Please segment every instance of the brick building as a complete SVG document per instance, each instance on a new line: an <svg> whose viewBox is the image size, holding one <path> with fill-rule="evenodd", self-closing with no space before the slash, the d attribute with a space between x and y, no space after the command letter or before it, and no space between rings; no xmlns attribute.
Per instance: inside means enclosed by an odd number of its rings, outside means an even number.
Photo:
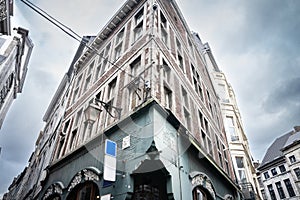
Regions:
<svg viewBox="0 0 300 200"><path fill-rule="evenodd" d="M41 134L51 138L43 145L50 148L44 154L39 150L35 159L36 165L32 168L36 171L44 171L44 175L35 183L40 187L33 187L29 199L123 199L191 199L195 200L206 199L242 199L241 192L237 186L229 153L225 150L228 146L220 107L217 96L206 67L198 50L191 32L184 19L175 1L163 0L127 0L97 36L82 42L85 47L72 64L68 80L60 85L61 92L51 104L44 118L47 124ZM55 114L58 108L63 108L62 114ZM45 168L46 155L51 155Z"/></svg>

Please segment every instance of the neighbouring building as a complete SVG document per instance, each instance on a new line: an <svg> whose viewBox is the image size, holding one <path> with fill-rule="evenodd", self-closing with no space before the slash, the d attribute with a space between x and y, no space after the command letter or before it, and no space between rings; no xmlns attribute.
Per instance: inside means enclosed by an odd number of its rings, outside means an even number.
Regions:
<svg viewBox="0 0 300 200"><path fill-rule="evenodd" d="M224 145L222 148L225 151L229 151L233 160L233 164L237 178L238 184L242 189L245 199L261 199L261 195L258 182L256 173L257 173L250 150L249 145L248 139L243 127L241 116L237 103L233 88L228 81L225 75L219 68L216 62L213 54L211 48L208 43L203 43L197 33L193 33L194 37L199 50L202 54L203 59L213 83L216 91L219 102L221 106L222 116L225 126L225 131L227 136L227 140L229 144L229 149L226 149ZM196 83L196 77L194 72L194 83Z"/></svg>
<svg viewBox="0 0 300 200"><path fill-rule="evenodd" d="M261 177L260 177L262 184L261 191L263 195L263 199L269 199L273 200L280 199L299 199L300 197L299 189L300 175L300 127L296 126L293 130L283 135L275 140L268 149L258 169L260 173Z"/></svg>
<svg viewBox="0 0 300 200"><path fill-rule="evenodd" d="M228 144L218 97L201 53L198 49L193 36L182 15L175 1L163 0L127 0L97 36L88 38L80 44L86 47L75 57L65 81L62 81L44 117L46 124L37 141L35 150L29 164L32 176L25 179L23 175L23 182L28 181L25 199L60 200L82 199L86 200L97 199L105 200L112 199L130 199L134 200L143 199L220 200L243 199L242 192L237 184L231 157L228 151Z"/></svg>
<svg viewBox="0 0 300 200"><path fill-rule="evenodd" d="M13 33L11 36L11 28L10 17L13 13L13 1L7 0L0 0L0 130L2 125L9 108L14 100L17 96L17 93L21 93L26 76L28 64L30 58L33 45L28 35L28 30L21 28L15 28Z"/></svg>
<svg viewBox="0 0 300 200"><path fill-rule="evenodd" d="M60 132L59 128L64 115L65 108L67 104L66 100L68 96L67 92L71 79L74 69L74 63L78 58L81 54L85 47L85 44L92 40L93 37L88 36L83 38L83 40L78 49L70 66L68 71L64 76L56 92L53 97L43 118L43 120L46 124L44 128L40 133L36 142L35 150L32 154L28 162L28 165L20 175L14 179L12 183L8 189L8 193L6 194L4 199L36 199L39 193L42 188L41 184L42 184L46 177L47 166L51 163L51 158L54 151L55 143Z"/></svg>

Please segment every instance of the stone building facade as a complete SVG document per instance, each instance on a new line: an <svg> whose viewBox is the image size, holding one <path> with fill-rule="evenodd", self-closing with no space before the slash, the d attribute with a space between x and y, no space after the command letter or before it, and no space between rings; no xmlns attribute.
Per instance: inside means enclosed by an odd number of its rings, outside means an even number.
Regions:
<svg viewBox="0 0 300 200"><path fill-rule="evenodd" d="M299 199L300 195L299 185L300 171L300 159L299 155L300 149L299 143L300 139L300 130L299 126L295 126L293 130L285 134L278 138L271 144L266 153L261 164L258 169L260 173L261 185L261 191L263 195L263 199L269 199L273 200L278 199Z"/></svg>
<svg viewBox="0 0 300 200"><path fill-rule="evenodd" d="M38 141L36 146L52 146L44 153L36 153L48 165L40 164L39 171L44 171L44 176L38 180L36 189L28 199L42 199L46 200L71 199L189 199L197 200L204 199L243 199L241 192L236 182L230 155L226 149L228 145L220 107L216 93L201 54L198 50L193 37L175 1L161 0L127 0L97 36L82 42L84 49L74 61L66 82L62 82L61 88L63 92L51 104L44 118L47 124ZM46 155L51 155L50 160L45 159Z"/></svg>

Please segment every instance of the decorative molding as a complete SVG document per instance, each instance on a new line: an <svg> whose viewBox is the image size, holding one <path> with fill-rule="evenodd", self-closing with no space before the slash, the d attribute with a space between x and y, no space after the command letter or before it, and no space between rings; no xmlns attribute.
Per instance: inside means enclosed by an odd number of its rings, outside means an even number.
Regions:
<svg viewBox="0 0 300 200"><path fill-rule="evenodd" d="M55 183L50 186L49 186L44 195L42 199L44 200L48 198L53 195L58 194L58 195L62 195L64 186L63 185L61 182L56 182L58 183Z"/></svg>
<svg viewBox="0 0 300 200"><path fill-rule="evenodd" d="M214 199L216 199L216 193L215 193L213 185L210 179L206 174L199 172L192 172L191 174L190 172L191 181L193 188L200 186L204 188L209 191L209 192L213 198Z"/></svg>
<svg viewBox="0 0 300 200"><path fill-rule="evenodd" d="M83 182L88 181L95 181L95 182L100 180L99 174L100 176L101 172L101 171L94 167L89 167L87 168L86 168L77 173L73 178L70 184L69 185L68 190L69 192L78 185Z"/></svg>

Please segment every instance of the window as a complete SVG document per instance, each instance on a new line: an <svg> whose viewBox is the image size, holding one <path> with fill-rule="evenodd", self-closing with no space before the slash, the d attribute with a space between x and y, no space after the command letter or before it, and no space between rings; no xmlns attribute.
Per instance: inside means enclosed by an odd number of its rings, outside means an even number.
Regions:
<svg viewBox="0 0 300 200"><path fill-rule="evenodd" d="M168 34L166 30L162 27L161 28L161 38L163 42L167 47L168 45Z"/></svg>
<svg viewBox="0 0 300 200"><path fill-rule="evenodd" d="M109 100L113 99L115 95L116 83L117 79L116 78L112 80L108 85L107 99Z"/></svg>
<svg viewBox="0 0 300 200"><path fill-rule="evenodd" d="M77 79L77 81L74 89L73 96L73 103L75 103L75 102L79 96L79 91L82 79L82 75L83 77L82 73Z"/></svg>
<svg viewBox="0 0 300 200"><path fill-rule="evenodd" d="M219 154L219 161L222 168L223 168L223 161L221 152L217 153Z"/></svg>
<svg viewBox="0 0 300 200"><path fill-rule="evenodd" d="M122 48L124 33L124 28L117 34L115 44L116 47L115 48L115 55L114 59L116 60L120 57L122 52Z"/></svg>
<svg viewBox="0 0 300 200"><path fill-rule="evenodd" d="M131 75L133 75L135 77L139 76L138 75L139 70L140 72L141 62L141 57L139 56L138 58L133 61L130 65L131 69Z"/></svg>
<svg viewBox="0 0 300 200"><path fill-rule="evenodd" d="M75 140L77 133L77 129L76 129L72 131L72 133L69 145L69 149L72 150L75 144Z"/></svg>
<svg viewBox="0 0 300 200"><path fill-rule="evenodd" d="M236 163L238 168L244 168L244 166L243 157L236 157Z"/></svg>
<svg viewBox="0 0 300 200"><path fill-rule="evenodd" d="M203 120L203 115L199 109L198 111L199 118L200 124L202 129L204 129Z"/></svg>
<svg viewBox="0 0 300 200"><path fill-rule="evenodd" d="M189 38L188 41L188 42L190 53L193 57L194 55L193 46L191 41L190 40Z"/></svg>
<svg viewBox="0 0 300 200"><path fill-rule="evenodd" d="M62 153L63 145L64 145L65 137L62 137L60 140L59 144L58 145L57 153L56 158L58 159Z"/></svg>
<svg viewBox="0 0 300 200"><path fill-rule="evenodd" d="M238 170L238 178L240 183L244 183L247 182L246 177L246 175L244 167L244 158L242 157L236 157L236 163Z"/></svg>
<svg viewBox="0 0 300 200"><path fill-rule="evenodd" d="M191 123L190 116L189 112L185 109L184 110L184 116L186 124L186 128L189 130L191 130Z"/></svg>
<svg viewBox="0 0 300 200"><path fill-rule="evenodd" d="M78 111L76 115L74 126L77 127L79 126L80 120L82 113L82 109Z"/></svg>
<svg viewBox="0 0 300 200"><path fill-rule="evenodd" d="M163 74L165 80L167 80L165 81L169 83L170 82L170 78L171 70L170 68L164 60L163 61Z"/></svg>
<svg viewBox="0 0 300 200"><path fill-rule="evenodd" d="M85 83L84 89L83 93L86 92L89 87L91 80L91 75L87 77Z"/></svg>
<svg viewBox="0 0 300 200"><path fill-rule="evenodd" d="M117 60L121 55L122 51L122 44L119 44L115 49L115 58L113 59Z"/></svg>
<svg viewBox="0 0 300 200"><path fill-rule="evenodd" d="M134 41L135 41L141 37L142 36L143 28L143 7L135 16L134 18L135 22L135 27L133 33L134 31Z"/></svg>
<svg viewBox="0 0 300 200"><path fill-rule="evenodd" d="M264 176L266 180L267 179L271 177L269 175L268 172L264 172Z"/></svg>
<svg viewBox="0 0 300 200"><path fill-rule="evenodd" d="M202 146L206 149L207 149L206 140L206 135L202 130L201 133L202 142L201 140L202 143Z"/></svg>
<svg viewBox="0 0 300 200"><path fill-rule="evenodd" d="M289 159L291 163L295 163L296 161L296 159L294 155L293 155L289 157Z"/></svg>
<svg viewBox="0 0 300 200"><path fill-rule="evenodd" d="M172 91L168 88L165 86L164 89L165 103L165 107L169 108L170 110L172 107Z"/></svg>
<svg viewBox="0 0 300 200"><path fill-rule="evenodd" d="M276 182L275 184L279 195L280 197L280 199L284 199L285 198L285 194L281 185L281 182Z"/></svg>
<svg viewBox="0 0 300 200"><path fill-rule="evenodd" d="M163 14L160 12L161 24L161 38L165 45L168 46L168 36L167 25L167 21Z"/></svg>
<svg viewBox="0 0 300 200"><path fill-rule="evenodd" d="M295 168L294 171L296 176L299 181L300 179L300 169L299 168Z"/></svg>
<svg viewBox="0 0 300 200"><path fill-rule="evenodd" d="M271 200L276 200L276 196L272 185L269 185L267 186L270 194Z"/></svg>
<svg viewBox="0 0 300 200"><path fill-rule="evenodd" d="M233 117L229 116L226 116L226 121L227 129L230 135L230 138L232 142L240 140L239 139L239 138L235 130L234 122Z"/></svg>
<svg viewBox="0 0 300 200"><path fill-rule="evenodd" d="M207 195L205 191L198 187L197 188L193 190L193 200L208 200L208 199Z"/></svg>
<svg viewBox="0 0 300 200"><path fill-rule="evenodd" d="M271 172L273 176L277 175L277 171L276 168L272 168L274 169L271 169Z"/></svg>
<svg viewBox="0 0 300 200"><path fill-rule="evenodd" d="M124 34L124 28L117 34L116 39L115 45L119 45L123 40Z"/></svg>
<svg viewBox="0 0 300 200"><path fill-rule="evenodd" d="M293 188L289 179L285 179L284 182L290 197L294 197L295 195L294 189Z"/></svg>
<svg viewBox="0 0 300 200"><path fill-rule="evenodd" d="M186 91L182 86L181 90L182 88L182 95L184 106L187 108L189 108L188 96Z"/></svg>
<svg viewBox="0 0 300 200"><path fill-rule="evenodd" d="M178 58L177 56L178 60L178 64L182 71L184 71L183 60L182 56L178 53Z"/></svg>
<svg viewBox="0 0 300 200"><path fill-rule="evenodd" d="M286 169L284 165L280 165L279 168L281 173L287 172L286 171Z"/></svg>

